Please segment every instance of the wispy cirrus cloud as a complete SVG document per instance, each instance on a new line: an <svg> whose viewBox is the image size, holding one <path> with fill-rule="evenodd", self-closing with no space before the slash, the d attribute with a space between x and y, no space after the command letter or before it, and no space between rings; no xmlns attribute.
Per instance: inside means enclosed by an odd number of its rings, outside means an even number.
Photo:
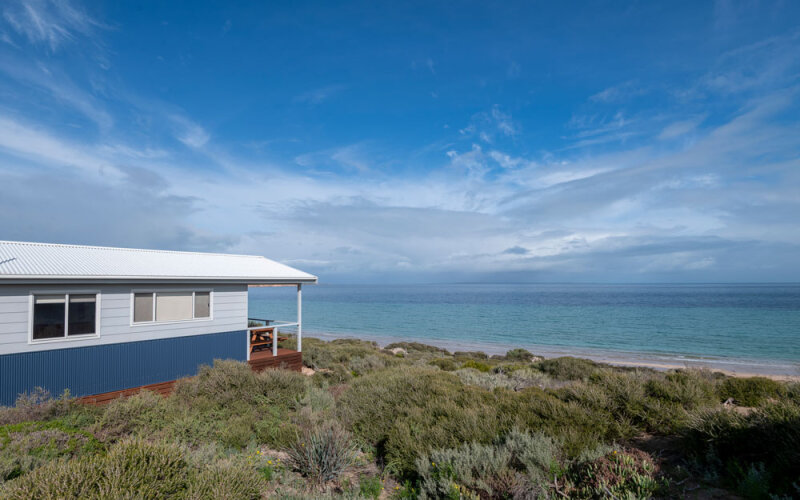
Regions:
<svg viewBox="0 0 800 500"><path fill-rule="evenodd" d="M102 130L106 130L113 126L114 120L101 101L90 92L82 88L59 68L39 62L34 64L10 55L0 61L0 72L24 86L37 89L56 101L73 109L96 124Z"/></svg>
<svg viewBox="0 0 800 500"><path fill-rule="evenodd" d="M471 138L476 138L485 143L492 143L497 136L509 137L513 137L519 134L521 130L521 126L513 118L511 113L505 112L498 105L494 105L489 110L474 114L471 118L469 124L465 127L459 130L459 134L464 137Z"/></svg>
<svg viewBox="0 0 800 500"><path fill-rule="evenodd" d="M707 115L703 113L703 115L680 120L673 122L668 125L659 133L658 138L663 140L676 138L687 134L693 131L706 119Z"/></svg>
<svg viewBox="0 0 800 500"><path fill-rule="evenodd" d="M786 34L776 36L726 52L719 57L713 67L705 74L700 83L704 88L714 91L728 93L773 90L800 82L800 59L796 55L800 49L800 29Z"/></svg>
<svg viewBox="0 0 800 500"><path fill-rule="evenodd" d="M62 44L73 40L77 37L91 35L95 29L103 26L82 10L67 0L10 0L3 8L3 16L14 31L31 43L45 45L53 52L57 51Z"/></svg>
<svg viewBox="0 0 800 500"><path fill-rule="evenodd" d="M209 133L200 125L185 116L177 114L173 114L168 117L174 125L175 137L186 146L195 149L200 149L204 147L210 139Z"/></svg>
<svg viewBox="0 0 800 500"><path fill-rule="evenodd" d="M340 84L334 84L310 90L294 97L294 101L312 106L318 105L328 100L338 94L346 90L347 86Z"/></svg>
<svg viewBox="0 0 800 500"><path fill-rule="evenodd" d="M345 146L307 153L299 155L294 158L294 163L313 171L319 172L342 171L346 172L351 171L361 173L366 173L372 170L372 167L377 163L375 159L371 158L369 153L365 144L352 144Z"/></svg>
<svg viewBox="0 0 800 500"><path fill-rule="evenodd" d="M625 101L637 96L644 95L646 91L637 81L631 80L607 88L589 97L590 101L601 103L617 103Z"/></svg>

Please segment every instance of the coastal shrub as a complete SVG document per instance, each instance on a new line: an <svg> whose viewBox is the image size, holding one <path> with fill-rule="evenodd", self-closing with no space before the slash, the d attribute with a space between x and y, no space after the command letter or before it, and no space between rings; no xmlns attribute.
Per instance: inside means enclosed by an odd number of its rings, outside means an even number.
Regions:
<svg viewBox="0 0 800 500"><path fill-rule="evenodd" d="M265 370L261 372L254 372L247 363L229 360L215 360L213 367L202 366L197 376L180 380L176 385L173 397L174 401L191 405L202 405L208 401L215 407L223 408L233 404L263 405L267 404L291 407L305 394L307 379L298 372L286 370Z"/></svg>
<svg viewBox="0 0 800 500"><path fill-rule="evenodd" d="M608 439L628 438L642 431L661 433L674 432L685 425L691 410L716 403L713 386L702 373L676 373L664 375L649 372L608 370L595 373L590 379L558 389L554 393L562 400L580 404L608 423Z"/></svg>
<svg viewBox="0 0 800 500"><path fill-rule="evenodd" d="M499 364L493 367L492 371L496 373L501 373L509 375L515 371L520 370L526 369L531 370L537 369L530 364L532 363L524 363L516 362L514 363L505 363Z"/></svg>
<svg viewBox="0 0 800 500"><path fill-rule="evenodd" d="M786 398L791 401L797 404L800 404L800 382L794 382L790 383L786 383L785 388Z"/></svg>
<svg viewBox="0 0 800 500"><path fill-rule="evenodd" d="M559 398L566 402L576 404L583 408L597 420L599 425L603 424L604 438L609 439L629 438L638 433L648 413L648 407L645 395L644 384L634 378L622 373L609 373L600 378L593 380L574 384L555 391Z"/></svg>
<svg viewBox="0 0 800 500"><path fill-rule="evenodd" d="M224 499L229 500L257 500L262 498L261 492L265 482L263 478L256 474L252 465L241 459L227 459L202 468L193 473L188 483L185 495L186 500Z"/></svg>
<svg viewBox="0 0 800 500"><path fill-rule="evenodd" d="M747 378L729 377L722 382L719 390L722 401L732 398L737 405L752 407L761 405L765 401L769 399L777 399L785 395L786 391L784 385L776 381L763 377L751 377Z"/></svg>
<svg viewBox="0 0 800 500"><path fill-rule="evenodd" d="M59 459L42 466L33 471L5 484L0 496L7 499L52 498L134 498L165 499L181 496L186 488L190 471L187 463L179 449L170 445L148 443L134 440L121 442L111 447L106 455L96 454L69 460Z"/></svg>
<svg viewBox="0 0 800 500"><path fill-rule="evenodd" d="M550 393L536 387L530 387L516 392L495 391L497 412L500 429L509 429L515 427L525 430L541 431L560 440L564 453L569 457L575 457L586 449L595 448L600 442L617 438L621 433L612 414L587 407L576 401L565 401Z"/></svg>
<svg viewBox="0 0 800 500"><path fill-rule="evenodd" d="M743 497L749 499L766 499L775 498L768 493L770 491L771 475L762 464L751 464L749 468L735 490Z"/></svg>
<svg viewBox="0 0 800 500"><path fill-rule="evenodd" d="M511 387L515 390L520 390L529 387L550 388L556 388L564 386L565 382L554 381L550 376L542 372L528 368L518 370L515 370L508 375L511 382Z"/></svg>
<svg viewBox="0 0 800 500"><path fill-rule="evenodd" d="M162 443L149 443L138 439L119 443L111 448L106 456L100 459L104 479L97 485L100 493L111 497L123 495L147 498L168 498L184 491L189 475L189 467L180 449L173 445Z"/></svg>
<svg viewBox="0 0 800 500"><path fill-rule="evenodd" d="M86 457L88 458L70 460L62 459L51 461L27 474L0 486L0 496L6 500L55 499L66 498L95 499L99 498L97 485L102 479L103 472L97 457Z"/></svg>
<svg viewBox="0 0 800 500"><path fill-rule="evenodd" d="M486 363L472 359L468 359L468 360L462 363L461 368L464 369L473 369L482 372L487 372L491 371L491 366Z"/></svg>
<svg viewBox="0 0 800 500"><path fill-rule="evenodd" d="M353 381L340 396L337 402L337 414L351 431L371 443L376 444L385 438L396 417L412 407L424 407L430 399L447 398L462 391L464 385L453 375L434 370L414 367L401 370L388 370L369 374Z"/></svg>
<svg viewBox="0 0 800 500"><path fill-rule="evenodd" d="M342 429L336 422L325 426L307 431L291 446L287 450L289 463L296 471L318 484L334 480L354 464L356 456L356 448L351 440L350 434Z"/></svg>
<svg viewBox="0 0 800 500"><path fill-rule="evenodd" d="M69 391L65 391L60 397L55 398L46 390L37 386L32 392L19 395L14 407L0 407L0 425L14 424L29 421L36 421L67 417L78 418L83 417L82 421L91 420L90 409L83 408L75 399L71 398Z"/></svg>
<svg viewBox="0 0 800 500"><path fill-rule="evenodd" d="M359 494L364 498L378 499L383 491L383 483L379 477L375 476L362 476L359 480Z"/></svg>
<svg viewBox="0 0 800 500"><path fill-rule="evenodd" d="M278 449L286 447L292 444L297 438L300 429L289 417L288 413L283 409L275 407L267 410L261 414L261 418L253 424L253 431L255 439L258 443L265 444L272 448Z"/></svg>
<svg viewBox="0 0 800 500"><path fill-rule="evenodd" d="M455 359L461 361L466 359L479 360L488 360L489 356L486 353L478 351L467 351L469 352L461 351L456 351L453 355Z"/></svg>
<svg viewBox="0 0 800 500"><path fill-rule="evenodd" d="M509 361L514 361L529 362L535 358L535 356L527 350L522 348L517 348L508 351L503 358Z"/></svg>
<svg viewBox="0 0 800 500"><path fill-rule="evenodd" d="M351 359L348 364L350 371L357 377L376 370L385 368L388 366L393 366L397 364L396 358L383 355L372 354L362 357L358 356Z"/></svg>
<svg viewBox="0 0 800 500"><path fill-rule="evenodd" d="M410 353L414 352L421 353L450 355L449 351L445 349L429 345L416 342L394 342L396 343L391 343L384 347L384 350L390 350L396 348L401 348Z"/></svg>
<svg viewBox="0 0 800 500"><path fill-rule="evenodd" d="M322 413L326 412L335 406L335 398L329 387L325 386L322 387L312 386L308 390L303 398L300 402L302 406L310 408L313 413Z"/></svg>
<svg viewBox="0 0 800 500"><path fill-rule="evenodd" d="M512 389L514 385L512 380L508 377L498 373L484 372L471 368L462 368L452 373L458 376L465 385L470 385L479 387L490 390L501 387L505 388Z"/></svg>
<svg viewBox="0 0 800 500"><path fill-rule="evenodd" d="M490 498L500 498L503 492L497 491L492 487L497 484L497 479L513 471L508 467L511 457L507 449L489 444L468 443L458 448L435 450L416 460L416 467L419 473L420 498L425 499L449 498L474 495Z"/></svg>
<svg viewBox="0 0 800 500"><path fill-rule="evenodd" d="M552 388L563 386L563 382L554 381L547 375L541 372L529 369L517 370L508 375L502 373L497 371L487 372L483 372L470 368L463 368L453 372L460 378L464 384L476 386L489 390L493 390L497 388L504 388L514 391L518 391L529 387Z"/></svg>
<svg viewBox="0 0 800 500"><path fill-rule="evenodd" d="M415 458L435 448L450 448L466 441L490 442L499 432L498 426L497 399L493 394L477 387L466 386L453 374L419 367L408 367L401 370L389 370L373 373L353 381L337 401L337 413L345 424L359 437L377 448L378 454L403 474L413 473Z"/></svg>
<svg viewBox="0 0 800 500"><path fill-rule="evenodd" d="M589 462L578 463L574 468L571 475L575 482L570 487L572 495L580 498L652 498L669 485L662 479L657 477L658 470L652 458L646 453L640 450L614 450L606 455Z"/></svg>
<svg viewBox="0 0 800 500"><path fill-rule="evenodd" d="M716 393L713 374L702 370L683 370L668 373L662 378L658 376L652 376L646 383L646 389L648 396L666 402L676 403L685 409L690 410L713 404L717 398Z"/></svg>
<svg viewBox="0 0 800 500"><path fill-rule="evenodd" d="M88 432L68 427L56 420L47 422L30 422L8 425L0 427L0 483L13 479L58 458L77 456L93 452L101 448L99 442Z"/></svg>
<svg viewBox="0 0 800 500"><path fill-rule="evenodd" d="M201 367L199 376L179 380L172 396L165 398L145 393L111 403L97 426L98 435L113 439L129 434L153 436L197 446L214 441L228 447L242 448L255 438L273 442L286 443L280 432L267 433L262 420L269 419L277 410L282 417L299 407L309 385L307 378L298 373L285 370L269 370L258 373L252 371L246 363L231 361L216 361L213 367ZM278 430L285 431L285 425L279 425ZM267 439L268 434L274 439Z"/></svg>
<svg viewBox="0 0 800 500"><path fill-rule="evenodd" d="M444 371L454 371L459 367L452 359L448 358L436 358L429 361L428 364L435 366L439 368Z"/></svg>
<svg viewBox="0 0 800 500"><path fill-rule="evenodd" d="M800 405L790 401L783 401L761 406L747 415L728 408L704 409L693 414L684 434L686 447L694 455L695 459L711 470L712 474L721 478L724 485L739 489L744 482L753 481L754 477L750 470L764 468L760 476L770 478L770 493L774 495L796 495L793 484L800 476Z"/></svg>
<svg viewBox="0 0 800 500"><path fill-rule="evenodd" d="M352 372L345 366L341 364L335 364L330 368L317 370L313 377L314 382L317 386L340 385L348 383L353 377Z"/></svg>
<svg viewBox="0 0 800 500"><path fill-rule="evenodd" d="M119 398L106 405L102 414L97 423L95 431L105 440L115 440L127 435L135 434L142 429L149 433L162 429L167 422L166 417L167 405L163 397L151 391L145 390L132 396Z"/></svg>
<svg viewBox="0 0 800 500"><path fill-rule="evenodd" d="M383 445L386 461L405 474L414 474L414 463L418 457L434 448L445 448L454 447L466 441L491 442L500 432L497 419L497 412L478 393L469 387L465 387L464 392L469 395L476 395L479 399L471 404L454 398L434 400L421 407L411 407L398 417L388 431ZM435 418L436 425L431 425L431 416Z"/></svg>
<svg viewBox="0 0 800 500"><path fill-rule="evenodd" d="M547 495L551 478L563 476L565 470L561 462L558 443L551 438L541 433L528 434L516 430L492 444L467 443L456 448L435 450L418 458L415 464L420 476L419 485L421 498L469 498L473 496L483 498L535 498Z"/></svg>
<svg viewBox="0 0 800 500"><path fill-rule="evenodd" d="M568 380L582 380L587 379L605 366L586 359L570 357L560 357L558 358L547 359L537 363L537 368L542 371L557 379Z"/></svg>
<svg viewBox="0 0 800 500"><path fill-rule="evenodd" d="M249 414L245 414L238 416L233 416L228 419L225 426L219 432L217 438L220 443L227 448L240 449L244 448L257 435L255 429L257 422L254 416Z"/></svg>
<svg viewBox="0 0 800 500"><path fill-rule="evenodd" d="M554 438L541 432L528 433L514 429L503 440L503 446L510 452L513 466L525 472L530 481L535 485L542 485L547 483L551 477L560 477L565 473L564 462L564 455L561 449L561 444Z"/></svg>
<svg viewBox="0 0 800 500"><path fill-rule="evenodd" d="M393 358L380 352L378 345L374 342L352 339L338 339L327 342L312 338L303 340L303 361L305 365L315 370L324 369L331 369L336 365L348 365L351 360L358 357L364 358L371 355Z"/></svg>

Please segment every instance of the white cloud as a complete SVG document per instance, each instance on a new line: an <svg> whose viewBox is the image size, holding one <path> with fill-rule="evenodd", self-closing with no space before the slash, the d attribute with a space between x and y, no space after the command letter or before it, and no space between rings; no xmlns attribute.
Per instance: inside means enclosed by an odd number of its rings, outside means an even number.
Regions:
<svg viewBox="0 0 800 500"><path fill-rule="evenodd" d="M83 90L67 75L58 69L49 67L40 62L34 65L22 60L10 57L0 62L0 71L25 86L39 89L58 104L68 106L94 122L102 130L106 130L112 127L114 122L113 118L100 101L90 93Z"/></svg>
<svg viewBox="0 0 800 500"><path fill-rule="evenodd" d="M300 154L293 159L296 164L307 168L311 171L318 172L326 172L342 170L347 171L354 171L362 173L366 173L372 170L373 164L375 160L371 158L364 144L352 144L346 146L308 153Z"/></svg>
<svg viewBox="0 0 800 500"><path fill-rule="evenodd" d="M9 0L3 9L3 16L13 29L34 44L45 44L54 52L64 43L72 40L78 35L89 35L93 30L101 25L86 13L75 7L68 0Z"/></svg>
<svg viewBox="0 0 800 500"><path fill-rule="evenodd" d="M510 113L503 112L498 105L494 105L489 111L478 113L472 116L469 124L458 131L460 135L470 138L476 136L482 141L488 144L494 143L494 138L499 134L502 136L511 137L517 136L521 131L520 125L514 121Z"/></svg>
<svg viewBox="0 0 800 500"><path fill-rule="evenodd" d="M645 90L635 81L627 81L620 84L609 87L589 97L590 101L605 103L616 103L628 100L634 97L644 94Z"/></svg>
<svg viewBox="0 0 800 500"><path fill-rule="evenodd" d="M665 127L658 136L658 138L664 140L679 137L694 131L705 119L707 115L702 115L697 117L693 117L688 119L676 121Z"/></svg>
<svg viewBox="0 0 800 500"><path fill-rule="evenodd" d="M701 80L701 87L715 92L732 93L772 90L796 84L800 79L800 60L796 55L800 49L800 30L796 30L786 35L775 36L728 52L719 57L713 67Z"/></svg>
<svg viewBox="0 0 800 500"><path fill-rule="evenodd" d="M110 159L92 153L90 148L64 140L46 131L23 124L7 117L0 116L0 149L13 156L35 162L42 163L56 167L68 166L95 175L104 176L115 180L120 178L120 172Z"/></svg>
<svg viewBox="0 0 800 500"><path fill-rule="evenodd" d="M346 89L345 85L336 84L338 85L331 85L318 88L308 91L299 95L294 98L295 102L304 103L313 106L320 104Z"/></svg>
<svg viewBox="0 0 800 500"><path fill-rule="evenodd" d="M491 115L494 120L497 127L502 133L508 136L512 136L517 135L520 131L518 125L514 123L510 114L505 113L500 110L499 106L495 105L491 111Z"/></svg>
<svg viewBox="0 0 800 500"><path fill-rule="evenodd" d="M210 136L202 126L183 116L175 114L169 117L175 126L175 130L176 138L182 143L188 147L195 149L201 149L209 142Z"/></svg>

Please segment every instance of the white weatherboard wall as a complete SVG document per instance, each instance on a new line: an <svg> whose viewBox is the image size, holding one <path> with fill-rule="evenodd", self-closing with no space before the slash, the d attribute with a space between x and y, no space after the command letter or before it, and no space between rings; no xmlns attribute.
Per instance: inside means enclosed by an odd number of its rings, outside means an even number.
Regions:
<svg viewBox="0 0 800 500"><path fill-rule="evenodd" d="M248 296L247 285L180 284L168 285L0 285L0 355L54 349L71 348L177 337L184 336L245 330L247 326ZM83 290L99 291L100 320L98 326L100 337L39 343L29 343L30 299L31 292L69 292ZM161 324L141 324L131 325L131 294L133 290L141 291L182 290L212 290L212 318ZM243 336L242 345L244 351L245 341Z"/></svg>

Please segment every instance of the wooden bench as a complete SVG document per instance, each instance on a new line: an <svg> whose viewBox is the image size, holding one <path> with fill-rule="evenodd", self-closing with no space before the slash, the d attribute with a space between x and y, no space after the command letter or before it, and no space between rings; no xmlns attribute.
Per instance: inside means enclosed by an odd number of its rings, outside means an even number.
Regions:
<svg viewBox="0 0 800 500"><path fill-rule="evenodd" d="M275 327L268 327L255 330L251 330L250 347L250 353L255 352L256 348L263 348L267 346L271 347L274 336ZM278 336L278 342L289 340L288 337Z"/></svg>

